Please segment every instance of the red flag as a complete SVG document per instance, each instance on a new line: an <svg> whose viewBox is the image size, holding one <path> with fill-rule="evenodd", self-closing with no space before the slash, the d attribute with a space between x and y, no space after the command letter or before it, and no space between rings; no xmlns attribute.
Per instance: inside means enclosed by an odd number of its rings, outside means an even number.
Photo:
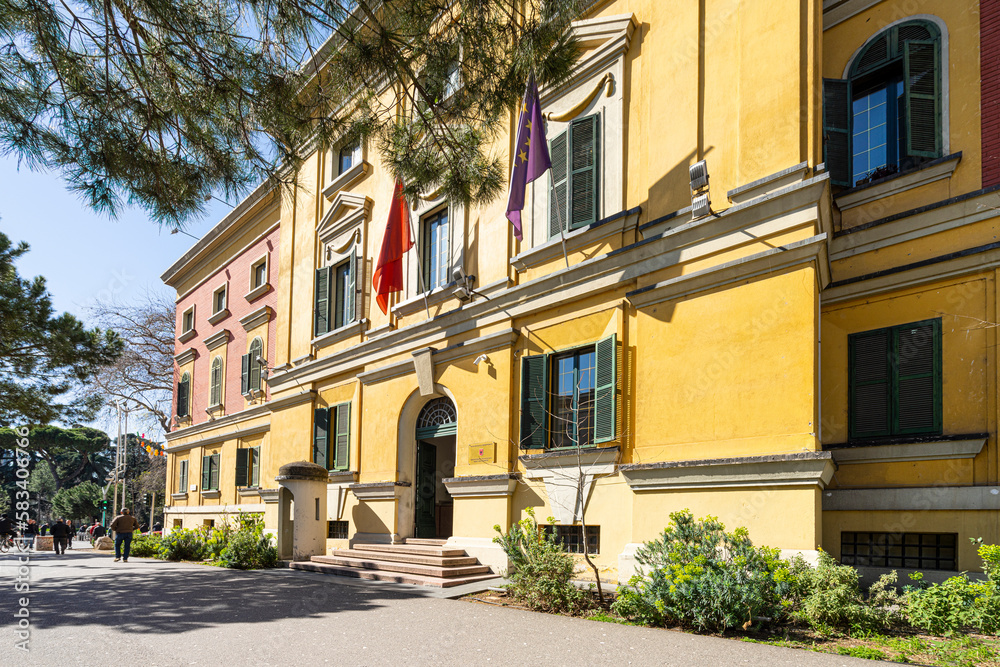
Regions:
<svg viewBox="0 0 1000 667"><path fill-rule="evenodd" d="M402 258L404 253L414 246L410 232L409 213L406 201L403 195L403 185L401 180L397 179L384 236L373 277L373 287L376 293L376 300L383 313L387 315L389 294L403 290L403 271Z"/></svg>

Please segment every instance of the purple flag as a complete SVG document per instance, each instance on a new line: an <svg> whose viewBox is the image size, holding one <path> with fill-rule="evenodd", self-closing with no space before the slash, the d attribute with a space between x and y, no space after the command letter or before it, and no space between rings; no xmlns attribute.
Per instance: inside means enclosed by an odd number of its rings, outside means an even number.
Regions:
<svg viewBox="0 0 1000 667"><path fill-rule="evenodd" d="M524 208L526 185L540 177L551 165L545 134L537 87L533 76L528 81L520 113L506 217L513 225L515 237L522 241L521 213Z"/></svg>

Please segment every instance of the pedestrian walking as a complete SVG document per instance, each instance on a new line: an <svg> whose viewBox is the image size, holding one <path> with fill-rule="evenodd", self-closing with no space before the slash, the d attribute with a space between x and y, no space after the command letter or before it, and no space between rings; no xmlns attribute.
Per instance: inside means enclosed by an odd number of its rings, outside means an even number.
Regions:
<svg viewBox="0 0 1000 667"><path fill-rule="evenodd" d="M107 532L105 528L99 521L95 521L95 524L92 526L90 531L91 535L91 543L96 545L96 542L99 538L104 536Z"/></svg>
<svg viewBox="0 0 1000 667"><path fill-rule="evenodd" d="M6 514L0 515L0 538L10 537L14 536L13 524Z"/></svg>
<svg viewBox="0 0 1000 667"><path fill-rule="evenodd" d="M30 519L26 527L24 535L28 544L28 548L34 549L35 539L38 534L39 530L38 524L34 519Z"/></svg>
<svg viewBox="0 0 1000 667"><path fill-rule="evenodd" d="M48 522L41 524L39 535L40 534L41 536L45 536L49 535L50 526Z"/></svg>
<svg viewBox="0 0 1000 667"><path fill-rule="evenodd" d="M72 542L75 535L75 528L73 524L72 520L66 520L66 526L68 535L67 548L72 549Z"/></svg>
<svg viewBox="0 0 1000 667"><path fill-rule="evenodd" d="M139 528L139 523L130 513L129 509L123 508L121 514L116 517L111 523L110 528L115 534L115 562L122 560L127 563L130 551L133 532Z"/></svg>
<svg viewBox="0 0 1000 667"><path fill-rule="evenodd" d="M50 531L53 538L53 544L54 550L57 555L64 554L68 543L72 534L63 519L59 518L56 523L51 526Z"/></svg>

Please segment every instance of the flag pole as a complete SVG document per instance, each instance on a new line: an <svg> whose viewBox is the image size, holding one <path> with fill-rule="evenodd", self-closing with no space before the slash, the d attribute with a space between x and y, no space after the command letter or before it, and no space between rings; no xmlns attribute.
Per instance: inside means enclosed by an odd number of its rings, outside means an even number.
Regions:
<svg viewBox="0 0 1000 667"><path fill-rule="evenodd" d="M555 206L557 214L557 221L559 225L561 244L567 270L569 267L568 256L564 231L564 226L561 214L561 204L558 199L558 193L554 185L554 182L552 176L552 168L548 169L550 184L552 195L555 199ZM569 179L567 179L567 188L569 183Z"/></svg>
<svg viewBox="0 0 1000 667"><path fill-rule="evenodd" d="M427 290L423 282L423 272L422 263L420 259L420 255L422 247L420 244L414 244L417 245L416 258L418 269L418 285L423 294L425 305L425 312L429 320L430 318ZM408 209L407 222L411 239L416 239L412 223L412 218L409 214ZM405 195L403 194L404 202L409 210L409 205L406 201Z"/></svg>

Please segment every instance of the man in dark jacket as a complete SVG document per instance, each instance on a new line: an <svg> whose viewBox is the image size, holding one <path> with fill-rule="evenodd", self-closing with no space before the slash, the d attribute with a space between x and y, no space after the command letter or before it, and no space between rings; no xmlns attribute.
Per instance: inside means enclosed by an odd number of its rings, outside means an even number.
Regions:
<svg viewBox="0 0 1000 667"><path fill-rule="evenodd" d="M14 534L13 529L13 525L11 521L5 513L0 518L0 538L9 536L13 537Z"/></svg>
<svg viewBox="0 0 1000 667"><path fill-rule="evenodd" d="M56 554L65 554L66 547L71 535L70 531L61 517L50 529L51 536L53 537L53 546Z"/></svg>
<svg viewBox="0 0 1000 667"><path fill-rule="evenodd" d="M133 532L139 528L138 522L130 513L130 509L124 508L121 514L117 516L109 526L111 530L115 533L115 562L122 560L128 563Z"/></svg>

